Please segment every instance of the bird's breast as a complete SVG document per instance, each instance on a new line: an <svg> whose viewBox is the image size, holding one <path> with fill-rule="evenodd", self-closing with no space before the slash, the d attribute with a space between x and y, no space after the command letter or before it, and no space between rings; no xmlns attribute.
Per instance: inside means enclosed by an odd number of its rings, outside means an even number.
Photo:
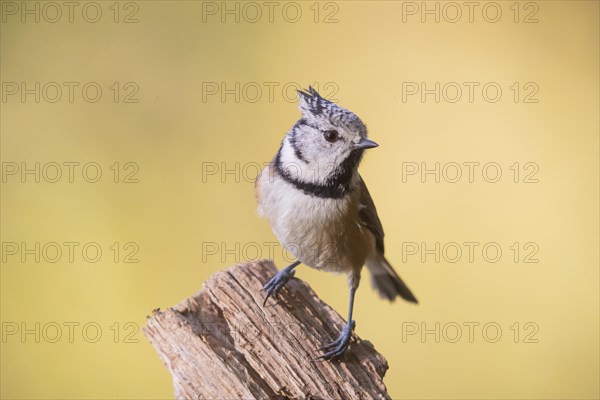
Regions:
<svg viewBox="0 0 600 400"><path fill-rule="evenodd" d="M352 192L341 198L323 198L306 194L275 174L267 166L257 181L257 197L259 204L259 213L268 219L275 234L283 246L303 263L315 268L339 272L361 267L367 255L373 246L371 235L358 223L358 196Z"/></svg>

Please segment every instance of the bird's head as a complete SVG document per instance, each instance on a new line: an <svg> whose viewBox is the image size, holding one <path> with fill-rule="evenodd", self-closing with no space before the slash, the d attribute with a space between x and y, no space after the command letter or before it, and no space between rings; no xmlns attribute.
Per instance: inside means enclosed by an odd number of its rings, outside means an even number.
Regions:
<svg viewBox="0 0 600 400"><path fill-rule="evenodd" d="M293 164L294 168L300 171L289 171L303 180L318 184L331 182L342 177L351 177L358 167L363 154L364 150L379 146L374 142L368 139L366 126L356 114L324 98L310 86L308 91L298 91L299 101L299 107L302 113L301 117L292 128L284 140L280 154L281 161Z"/></svg>

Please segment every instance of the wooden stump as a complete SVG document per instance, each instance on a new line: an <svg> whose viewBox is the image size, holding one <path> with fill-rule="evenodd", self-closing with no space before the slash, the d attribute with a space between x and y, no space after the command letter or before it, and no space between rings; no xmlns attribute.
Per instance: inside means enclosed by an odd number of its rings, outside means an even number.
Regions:
<svg viewBox="0 0 600 400"><path fill-rule="evenodd" d="M259 290L278 271L271 262L263 261L238 265L213 275L198 293L166 311L156 311L149 317L144 332L156 349L173 377L176 399L267 399L390 399L382 379L388 367L386 360L374 348L370 342L361 340L354 334L349 349L339 361L312 361L319 355L318 348L336 339L345 322L339 314L319 299L311 288L301 280L294 278L281 290L277 300L270 299L263 308L264 293Z"/></svg>

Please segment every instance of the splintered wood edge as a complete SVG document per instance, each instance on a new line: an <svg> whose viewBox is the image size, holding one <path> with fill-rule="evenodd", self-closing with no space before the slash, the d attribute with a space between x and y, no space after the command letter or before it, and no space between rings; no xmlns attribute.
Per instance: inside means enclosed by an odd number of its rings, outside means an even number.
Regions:
<svg viewBox="0 0 600 400"><path fill-rule="evenodd" d="M293 278L281 291L277 300L271 298L263 308L264 293L259 289L278 271L271 261L257 261L238 265L216 273L207 280L200 291L177 305L164 311L155 310L149 317L144 331L172 375L177 398L231 397L240 398L335 398L390 399L382 379L389 366L385 358L375 350L370 342L362 340L355 334L348 350L340 361L312 361L319 354L317 348L336 339L345 322L340 315L318 298L314 291L303 281Z"/></svg>

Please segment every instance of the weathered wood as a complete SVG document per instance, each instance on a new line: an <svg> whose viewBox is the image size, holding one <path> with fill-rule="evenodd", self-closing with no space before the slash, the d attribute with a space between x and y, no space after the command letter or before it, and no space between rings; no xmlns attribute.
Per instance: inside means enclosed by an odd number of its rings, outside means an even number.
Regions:
<svg viewBox="0 0 600 400"><path fill-rule="evenodd" d="M163 311L156 311L149 317L144 332L157 350L173 377L176 399L249 399L253 398L304 399L390 399L382 379L388 367L386 360L374 348L370 342L359 339L355 334L348 350L340 361L312 361L319 354L317 348L336 339L344 323L339 314L319 299L307 284L294 277L281 291L277 301L270 299L266 307L261 306L265 295L259 289L278 271L271 262L264 261L238 265L213 275L204 285L201 291L176 306Z"/></svg>

